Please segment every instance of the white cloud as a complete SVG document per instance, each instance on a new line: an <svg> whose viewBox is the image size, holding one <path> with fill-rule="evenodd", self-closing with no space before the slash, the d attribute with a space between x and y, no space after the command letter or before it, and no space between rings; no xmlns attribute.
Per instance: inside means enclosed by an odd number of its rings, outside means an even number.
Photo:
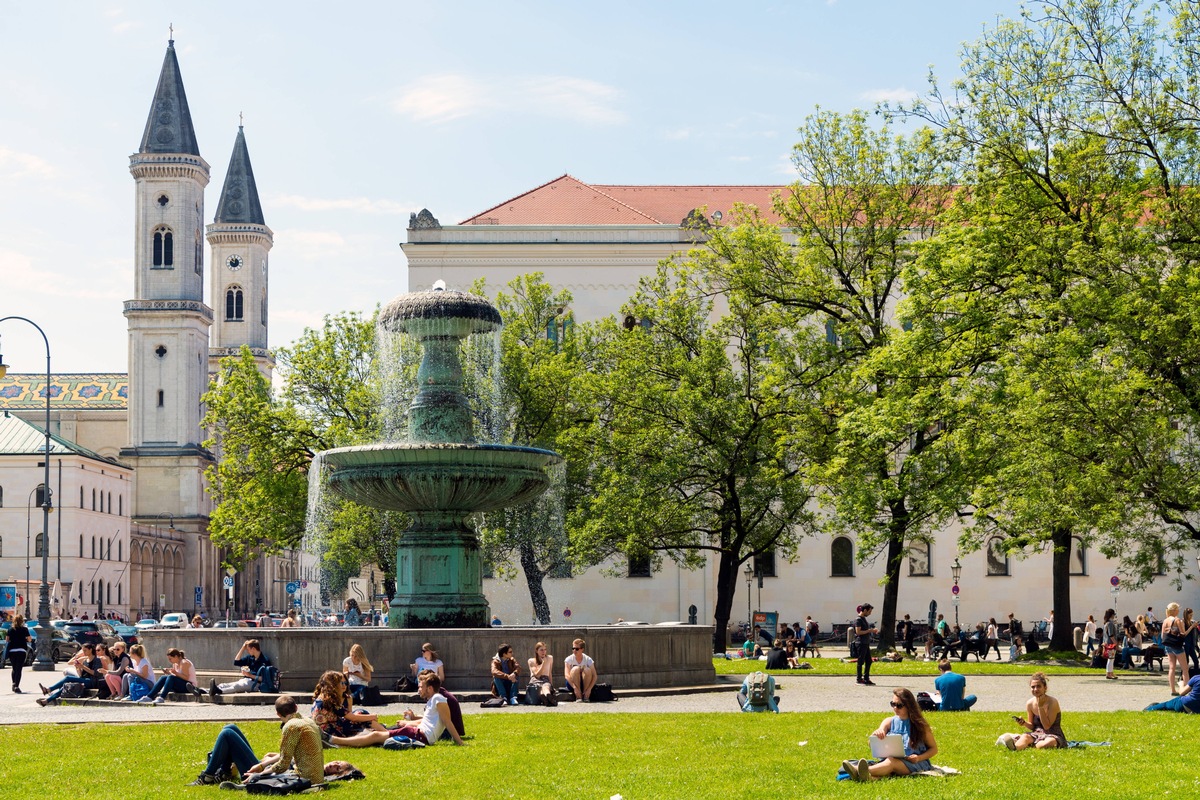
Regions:
<svg viewBox="0 0 1200 800"><path fill-rule="evenodd" d="M45 260L17 250L0 249L0 274L4 281L5 293L13 296L30 295L41 295L62 298L81 298L91 300L126 300L128 282L120 284L106 278L94 281L81 281L77 274L48 269ZM110 261L97 268L97 274L103 275L107 271L119 268Z"/></svg>
<svg viewBox="0 0 1200 800"><path fill-rule="evenodd" d="M470 116L500 111L529 113L552 117L563 117L591 124L619 124L625 122L626 115L616 107L622 93L617 88L592 80L561 76L537 76L522 78L500 77L479 78L460 74L426 76L401 92L399 97L390 103L396 113L424 122L446 122Z"/></svg>
<svg viewBox="0 0 1200 800"><path fill-rule="evenodd" d="M270 201L273 206L293 207L305 211L317 212L335 210L346 210L360 213L394 215L402 215L412 212L416 206L385 199L373 199L364 197L346 198L318 198L295 195L284 194L272 196Z"/></svg>
<svg viewBox="0 0 1200 800"><path fill-rule="evenodd" d="M860 94L860 99L873 103L887 102L898 103L906 103L915 100L918 96L917 92L902 87L893 89L877 89L869 90Z"/></svg>
<svg viewBox="0 0 1200 800"><path fill-rule="evenodd" d="M45 180L55 178L59 175L57 169L49 162L33 154L20 152L0 145L0 176L9 179L32 177Z"/></svg>
<svg viewBox="0 0 1200 800"><path fill-rule="evenodd" d="M792 180L796 180L796 167L792 160L792 155L790 151L787 153L779 156L773 171L778 174L787 176Z"/></svg>

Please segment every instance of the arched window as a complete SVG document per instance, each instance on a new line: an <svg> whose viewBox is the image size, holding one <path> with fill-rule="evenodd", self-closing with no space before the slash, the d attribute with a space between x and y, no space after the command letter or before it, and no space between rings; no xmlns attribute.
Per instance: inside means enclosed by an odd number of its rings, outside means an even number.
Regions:
<svg viewBox="0 0 1200 800"><path fill-rule="evenodd" d="M107 499L107 503L108 513L111 514L112 512L112 493L108 491Z"/></svg>
<svg viewBox="0 0 1200 800"><path fill-rule="evenodd" d="M118 583L118 593L117 604L120 605L123 601L123 585Z"/></svg>
<svg viewBox="0 0 1200 800"><path fill-rule="evenodd" d="M96 540L94 536L91 539L91 557L93 560L96 559Z"/></svg>
<svg viewBox="0 0 1200 800"><path fill-rule="evenodd" d="M647 578L651 577L652 570L651 560L649 555L630 555L628 558L628 577L633 578Z"/></svg>
<svg viewBox="0 0 1200 800"><path fill-rule="evenodd" d="M79 508L83 509L85 505L85 494L84 487L80 486L80 491Z"/></svg>
<svg viewBox="0 0 1200 800"><path fill-rule="evenodd" d="M776 552L772 550L753 557L753 568L756 576L767 577L777 577L776 558Z"/></svg>
<svg viewBox="0 0 1200 800"><path fill-rule="evenodd" d="M1086 576L1086 548L1081 538L1076 536L1072 536L1070 548L1069 571L1070 575Z"/></svg>
<svg viewBox="0 0 1200 800"><path fill-rule="evenodd" d="M931 576L930 542L926 541L916 541L909 544L908 550L909 562L909 577Z"/></svg>
<svg viewBox="0 0 1200 800"><path fill-rule="evenodd" d="M243 290L237 286L231 286L227 291L225 297L225 319L228 321L243 321L244 305Z"/></svg>
<svg viewBox="0 0 1200 800"><path fill-rule="evenodd" d="M84 538L82 534L79 534L79 557L82 558L84 554Z"/></svg>
<svg viewBox="0 0 1200 800"><path fill-rule="evenodd" d="M158 227L153 234L153 266L160 268L173 266L173 235L170 229L166 227Z"/></svg>
<svg viewBox="0 0 1200 800"><path fill-rule="evenodd" d="M36 487L35 500L35 506L40 508L44 506L45 502L45 484L41 484Z"/></svg>
<svg viewBox="0 0 1200 800"><path fill-rule="evenodd" d="M3 540L1 536L0 538L0 558L4 557L3 556Z"/></svg>
<svg viewBox="0 0 1200 800"><path fill-rule="evenodd" d="M854 562L852 541L846 536L835 538L831 545L831 577L854 577L853 567Z"/></svg>
<svg viewBox="0 0 1200 800"><path fill-rule="evenodd" d="M986 576L1009 576L1009 561L1003 537L995 536L988 539L986 546Z"/></svg>
<svg viewBox="0 0 1200 800"><path fill-rule="evenodd" d="M123 517L123 495L118 495L118 515Z"/></svg>
<svg viewBox="0 0 1200 800"><path fill-rule="evenodd" d="M118 541L118 561L123 561L123 542Z"/></svg>
<svg viewBox="0 0 1200 800"><path fill-rule="evenodd" d="M97 492L93 487L92 493L92 497L91 501L92 509L90 510L97 511Z"/></svg>
<svg viewBox="0 0 1200 800"><path fill-rule="evenodd" d="M35 544L35 557L42 557L44 534L39 532L36 537Z"/></svg>
<svg viewBox="0 0 1200 800"><path fill-rule="evenodd" d="M4 487L0 486L0 508L4 507L3 506L3 488Z"/></svg>
<svg viewBox="0 0 1200 800"><path fill-rule="evenodd" d="M99 499L99 512L103 513L105 509L105 499L104 492L100 492Z"/></svg>

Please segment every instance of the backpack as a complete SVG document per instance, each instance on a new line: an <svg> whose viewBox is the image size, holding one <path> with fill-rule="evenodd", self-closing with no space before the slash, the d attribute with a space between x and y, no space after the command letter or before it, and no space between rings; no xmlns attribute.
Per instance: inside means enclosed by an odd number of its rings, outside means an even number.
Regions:
<svg viewBox="0 0 1200 800"><path fill-rule="evenodd" d="M754 706L767 706L770 698L768 676L759 670L751 674L749 682L748 701Z"/></svg>
<svg viewBox="0 0 1200 800"><path fill-rule="evenodd" d="M918 692L916 696L916 701L919 708L923 711L934 711L937 707L929 693L925 692Z"/></svg>
<svg viewBox="0 0 1200 800"><path fill-rule="evenodd" d="M250 794L284 795L301 792L312 787L311 782L297 774L289 772L274 774L264 775L246 784L246 791Z"/></svg>
<svg viewBox="0 0 1200 800"><path fill-rule="evenodd" d="M611 684L605 683L596 683L593 688L589 696L589 702L612 702L617 699L612 689Z"/></svg>
<svg viewBox="0 0 1200 800"><path fill-rule="evenodd" d="M277 667L268 665L261 668L258 673L257 678L259 683L258 690L265 693L278 693L281 691L280 678L280 673Z"/></svg>
<svg viewBox="0 0 1200 800"><path fill-rule="evenodd" d="M361 703L365 706L381 706L387 704L382 695L380 688L376 686L366 686L363 692Z"/></svg>
<svg viewBox="0 0 1200 800"><path fill-rule="evenodd" d="M61 691L60 697L66 698L79 699L88 696L90 692L86 684L77 682L72 682L64 685Z"/></svg>
<svg viewBox="0 0 1200 800"><path fill-rule="evenodd" d="M480 708L498 708L507 706L508 702L504 698L498 697L493 697L480 703Z"/></svg>

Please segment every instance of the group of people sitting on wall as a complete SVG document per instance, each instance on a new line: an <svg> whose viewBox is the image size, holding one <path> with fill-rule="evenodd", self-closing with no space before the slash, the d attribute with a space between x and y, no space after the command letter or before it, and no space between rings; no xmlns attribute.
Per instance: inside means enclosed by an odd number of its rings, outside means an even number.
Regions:
<svg viewBox="0 0 1200 800"><path fill-rule="evenodd" d="M149 703L165 703L168 694L173 693L202 695L203 691L198 688L195 668L182 649L170 648L167 652L168 664L158 676L141 643L127 646L122 640L109 646L86 644L67 662L64 678L48 687L39 683L42 696L36 699L40 706L56 703L62 697L80 697L95 690L98 698Z"/></svg>

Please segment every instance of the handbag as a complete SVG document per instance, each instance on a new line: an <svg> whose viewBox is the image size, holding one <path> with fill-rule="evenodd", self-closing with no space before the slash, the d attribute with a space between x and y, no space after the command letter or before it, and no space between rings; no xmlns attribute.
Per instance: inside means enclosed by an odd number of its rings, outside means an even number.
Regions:
<svg viewBox="0 0 1200 800"><path fill-rule="evenodd" d="M1101 645L1102 653L1104 658L1107 659L1113 658L1117 649L1117 645L1114 641L1106 644Z"/></svg>
<svg viewBox="0 0 1200 800"><path fill-rule="evenodd" d="M246 793L253 794L282 795L301 792L312 787L311 782L297 774L289 772L265 775L257 778L246 784Z"/></svg>
<svg viewBox="0 0 1200 800"><path fill-rule="evenodd" d="M136 701L149 695L151 688L144 683L138 680L131 680L129 690L129 700Z"/></svg>

